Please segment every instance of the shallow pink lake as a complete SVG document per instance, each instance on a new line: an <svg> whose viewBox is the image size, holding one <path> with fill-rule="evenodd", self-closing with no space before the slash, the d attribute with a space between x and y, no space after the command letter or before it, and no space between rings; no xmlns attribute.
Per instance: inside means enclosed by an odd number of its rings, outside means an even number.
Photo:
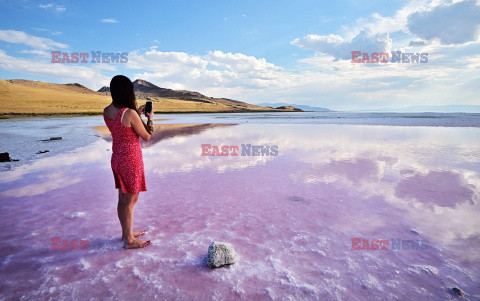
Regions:
<svg viewBox="0 0 480 301"><path fill-rule="evenodd" d="M421 127L309 124L239 124L209 128L171 136L143 146L147 191L141 193L135 209L134 230L149 228L146 237L153 244L142 250L123 250L120 238L120 226L116 215L117 193L110 165L111 142L99 137L94 142L65 153L37 159L0 173L0 277L0 299L92 299L133 299L224 300L239 299L354 300L377 299L390 300L455 299L452 288L460 288L470 300L480 298L480 207L480 128ZM201 144L240 146L244 144L278 146L278 156L202 156ZM236 264L212 270L204 262L211 241L230 242L240 258ZM52 238L89 240L88 250L52 250ZM373 240L388 240L387 250L357 249L351 243L355 238L367 241L370 247ZM393 246L398 240L407 241L401 249Z"/></svg>

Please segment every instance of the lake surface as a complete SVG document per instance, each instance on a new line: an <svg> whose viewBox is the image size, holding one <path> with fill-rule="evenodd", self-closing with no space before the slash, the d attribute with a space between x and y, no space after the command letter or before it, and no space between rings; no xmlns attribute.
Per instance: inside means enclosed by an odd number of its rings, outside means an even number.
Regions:
<svg viewBox="0 0 480 301"><path fill-rule="evenodd" d="M0 297L8 299L26 298L131 299L135 297L186 300L264 299L353 300L378 299L455 299L452 288L460 288L469 300L480 299L480 216L480 115L473 114L303 113L282 114L243 114L155 115L170 120L158 122L167 125L163 134L142 145L148 191L141 193L135 209L134 230L149 228L146 238L153 244L142 250L122 250L120 227L116 214L117 192L110 166L111 142L108 137L101 137L92 127L104 124L101 116L0 121L1 152L6 151L19 162L1 163L0 182L0 277ZM212 241L225 241L233 245L239 257L237 264L213 270L205 266L206 250ZM52 250L52 238L88 240L88 250ZM239 147L239 156L202 156L202 145ZM242 145L278 147L278 155L241 156ZM62 135L62 140L44 142L39 140ZM34 154L48 148L48 153Z"/></svg>

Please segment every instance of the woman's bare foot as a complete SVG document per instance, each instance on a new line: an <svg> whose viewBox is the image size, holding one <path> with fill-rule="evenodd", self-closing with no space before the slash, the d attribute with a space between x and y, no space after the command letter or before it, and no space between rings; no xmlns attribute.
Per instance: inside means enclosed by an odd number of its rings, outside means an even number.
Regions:
<svg viewBox="0 0 480 301"><path fill-rule="evenodd" d="M141 231L133 231L133 235L134 237L138 237L144 235L147 231L148 230L145 230ZM124 241L128 238L126 236L122 236L122 241Z"/></svg>
<svg viewBox="0 0 480 301"><path fill-rule="evenodd" d="M124 241L124 248L126 249L130 249L143 248L151 244L150 240L146 241L141 241L143 240L134 239L130 244L128 241Z"/></svg>

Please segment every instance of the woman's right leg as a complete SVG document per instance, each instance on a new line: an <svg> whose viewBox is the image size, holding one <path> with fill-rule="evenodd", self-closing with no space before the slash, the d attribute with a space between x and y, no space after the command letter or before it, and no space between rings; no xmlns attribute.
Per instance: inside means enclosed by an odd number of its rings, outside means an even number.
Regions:
<svg viewBox="0 0 480 301"><path fill-rule="evenodd" d="M125 217L125 210L126 204L127 206L130 201L129 200L129 196L125 193L122 192L121 189L118 189L119 194L118 199L117 212L119 220L121 225L122 231L122 241L125 241L127 238L127 229Z"/></svg>
<svg viewBox="0 0 480 301"><path fill-rule="evenodd" d="M133 248L144 247L148 245L151 241L143 241L135 238L134 233L132 229L133 224L134 204L138 201L139 193L134 194L128 193L123 193L119 188L119 201L117 209L118 216L122 227L122 238L125 238L125 242L129 248Z"/></svg>

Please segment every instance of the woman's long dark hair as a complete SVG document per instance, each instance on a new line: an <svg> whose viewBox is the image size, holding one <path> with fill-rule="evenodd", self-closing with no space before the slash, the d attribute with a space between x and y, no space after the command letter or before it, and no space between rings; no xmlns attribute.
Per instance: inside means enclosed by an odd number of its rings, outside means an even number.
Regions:
<svg viewBox="0 0 480 301"><path fill-rule="evenodd" d="M134 110L138 113L138 106L135 95L133 83L125 76L121 75L117 75L112 78L110 85L110 90L112 98L112 102L114 106L120 109L126 107ZM143 125L148 133L152 134L145 122L141 119Z"/></svg>

